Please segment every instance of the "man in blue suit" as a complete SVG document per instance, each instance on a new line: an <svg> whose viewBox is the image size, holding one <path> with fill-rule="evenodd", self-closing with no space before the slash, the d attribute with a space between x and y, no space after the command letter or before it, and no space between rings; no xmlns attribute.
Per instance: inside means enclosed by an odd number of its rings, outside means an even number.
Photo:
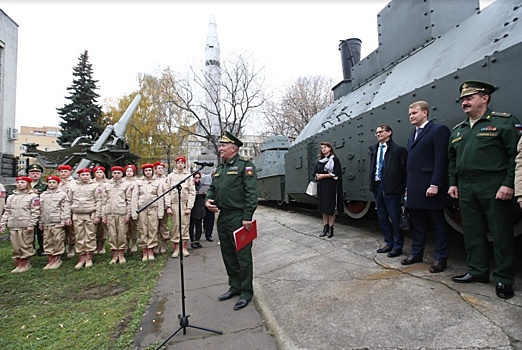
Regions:
<svg viewBox="0 0 522 350"><path fill-rule="evenodd" d="M415 126L415 130L410 136L407 143L408 158L407 163L407 206L410 212L413 240L412 246L409 256L401 261L401 265L409 265L423 261L423 256L429 227L434 235L435 247L434 262L429 271L433 273L441 272L447 267L448 249L448 239L447 226L444 216L444 209L446 205L446 195L448 188L448 164L447 147L450 134L449 128L444 125L438 124L428 120L429 108L428 103L424 101L416 101L409 106L409 119L411 124Z"/></svg>

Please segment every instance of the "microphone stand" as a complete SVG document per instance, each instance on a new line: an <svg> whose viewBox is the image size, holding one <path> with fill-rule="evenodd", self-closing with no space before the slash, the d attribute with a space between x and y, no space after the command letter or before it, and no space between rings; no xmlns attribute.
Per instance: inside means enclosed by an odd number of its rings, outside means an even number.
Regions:
<svg viewBox="0 0 522 350"><path fill-rule="evenodd" d="M186 335L186 328L189 327L219 334L223 334L223 331L216 330L188 324L190 315L186 315L185 298L186 300L184 282L184 271L182 247L181 203L181 196L182 184L196 173L203 169L206 165L200 163L200 168L193 172L166 191L161 195L137 210L138 214L144 210L149 206L171 191L176 188L178 192L178 209L179 231L179 238L178 243L181 252L179 256L180 260L180 269L181 291L182 314L178 314L178 318L180 321L180 325L176 331L172 334L155 349L158 350L164 345L182 329L183 329L183 334Z"/></svg>

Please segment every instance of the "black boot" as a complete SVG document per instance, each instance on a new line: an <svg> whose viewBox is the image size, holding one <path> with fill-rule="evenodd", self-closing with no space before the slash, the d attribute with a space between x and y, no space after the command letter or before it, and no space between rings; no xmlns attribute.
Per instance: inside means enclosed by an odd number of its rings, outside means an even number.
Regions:
<svg viewBox="0 0 522 350"><path fill-rule="evenodd" d="M323 237L327 235L328 234L329 226L328 224L325 224L322 232L319 236L319 237Z"/></svg>
<svg viewBox="0 0 522 350"><path fill-rule="evenodd" d="M328 238L332 238L334 235L333 230L334 232L334 226L330 226L330 231L327 237Z"/></svg>

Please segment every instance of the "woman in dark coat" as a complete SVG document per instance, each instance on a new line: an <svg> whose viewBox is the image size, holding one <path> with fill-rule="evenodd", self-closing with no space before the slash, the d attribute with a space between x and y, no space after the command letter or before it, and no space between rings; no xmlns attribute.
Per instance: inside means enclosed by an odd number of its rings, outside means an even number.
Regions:
<svg viewBox="0 0 522 350"><path fill-rule="evenodd" d="M343 210L343 203L342 199L343 195L342 186L342 171L339 159L336 157L335 152L331 144L327 142L321 142L321 152L314 171L314 176L317 181L318 209L322 214L324 227L322 233L318 236L322 237L328 235L328 238L333 237L335 214L336 209L339 211Z"/></svg>
<svg viewBox="0 0 522 350"><path fill-rule="evenodd" d="M199 172L194 174L194 180L196 192L196 196L194 204L191 213L189 229L189 233L191 241L191 247L196 249L197 248L202 248L202 245L198 242L202 234L202 221L206 213L205 209L204 200L206 195L203 193L199 193L202 186L201 181L201 175Z"/></svg>

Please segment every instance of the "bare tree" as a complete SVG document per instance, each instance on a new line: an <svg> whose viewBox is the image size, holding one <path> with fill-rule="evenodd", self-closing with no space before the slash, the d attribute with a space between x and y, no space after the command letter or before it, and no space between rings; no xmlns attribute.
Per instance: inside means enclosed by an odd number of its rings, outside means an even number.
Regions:
<svg viewBox="0 0 522 350"><path fill-rule="evenodd" d="M218 138L226 130L241 136L251 114L261 107L267 100L265 94L266 86L263 68L257 69L253 59L244 55L238 55L221 63L220 72L217 76L209 76L205 74L205 70L191 67L190 74L182 75L176 74L167 68L162 73L161 81L162 91L168 98L169 103L181 110L188 119L192 119L194 123L186 123L177 127L188 134L194 135L208 140L215 154L219 157L218 146L219 148Z"/></svg>
<svg viewBox="0 0 522 350"><path fill-rule="evenodd" d="M269 128L268 134L275 135L284 135L289 137L295 139L314 115L325 108L333 102L333 93L330 91L333 86L333 80L323 76L306 76L304 77L299 77L292 85L288 86L279 102L265 104L264 118Z"/></svg>

